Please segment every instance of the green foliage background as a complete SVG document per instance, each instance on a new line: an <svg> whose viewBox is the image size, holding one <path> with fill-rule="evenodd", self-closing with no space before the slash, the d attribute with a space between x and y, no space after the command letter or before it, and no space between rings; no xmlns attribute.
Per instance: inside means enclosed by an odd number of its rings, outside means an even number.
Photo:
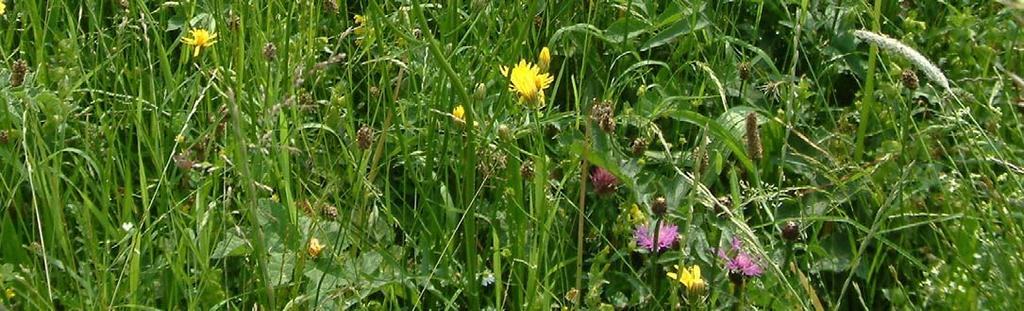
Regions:
<svg viewBox="0 0 1024 311"><path fill-rule="evenodd" d="M1024 205L1024 79L1024 4L1019 0L989 1L440 1L83 1L8 1L0 22L0 205L0 306L16 309L432 309L725 309L1012 309L1023 298L1021 209ZM553 83L543 110L522 106L497 68L531 60L544 46L551 48ZM679 225L680 243L660 254L639 250L632 239L638 215L654 223L651 201L665 196L670 211L660 221ZM766 270L741 289L732 284L715 250L740 237ZM855 38L858 28L887 35L924 54L952 83L944 90L908 59ZM674 265L700 265L708 287L705 296L694 297L665 275ZM180 40L199 27L218 33L218 42L194 58ZM596 166L611 171L622 183L612 195L595 194L587 176ZM589 116L592 106L605 102L614 106L616 129L606 132ZM756 117L763 156L750 155L744 121ZM786 242L779 232L790 221L799 227L800 241ZM20 60L29 66L22 85L13 84ZM457 104L466 107L466 122L456 122L450 113ZM306 246L314 237L327 247L314 257ZM902 80L915 72L920 86L911 90Z"/></svg>

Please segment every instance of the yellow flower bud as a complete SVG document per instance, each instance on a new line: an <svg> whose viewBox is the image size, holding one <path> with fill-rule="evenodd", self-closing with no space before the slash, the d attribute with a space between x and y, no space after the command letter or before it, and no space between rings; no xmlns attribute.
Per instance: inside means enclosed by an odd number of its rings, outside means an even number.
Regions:
<svg viewBox="0 0 1024 311"><path fill-rule="evenodd" d="M549 68L551 58L550 51L548 47L543 47L538 56L538 64L541 72L547 72Z"/></svg>

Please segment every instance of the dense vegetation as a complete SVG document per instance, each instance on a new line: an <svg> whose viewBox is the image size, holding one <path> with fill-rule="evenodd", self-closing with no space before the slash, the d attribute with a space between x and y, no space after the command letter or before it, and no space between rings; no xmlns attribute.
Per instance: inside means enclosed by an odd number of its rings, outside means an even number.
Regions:
<svg viewBox="0 0 1024 311"><path fill-rule="evenodd" d="M0 19L0 309L504 309L1011 309L1024 300L1022 210L1024 201L1024 1L695 1L336 1L1 0Z"/></svg>

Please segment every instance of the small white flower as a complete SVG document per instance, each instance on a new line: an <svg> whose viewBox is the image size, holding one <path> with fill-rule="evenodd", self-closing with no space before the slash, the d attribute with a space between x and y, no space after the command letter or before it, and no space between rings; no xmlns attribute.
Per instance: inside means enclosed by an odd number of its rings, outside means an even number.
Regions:
<svg viewBox="0 0 1024 311"><path fill-rule="evenodd" d="M126 223L122 223L121 227L124 231L129 232L131 232L134 228L134 224L130 222L124 222Z"/></svg>
<svg viewBox="0 0 1024 311"><path fill-rule="evenodd" d="M483 271L483 275L481 279L481 285L485 287L489 286L495 282L495 277L493 273L489 270Z"/></svg>

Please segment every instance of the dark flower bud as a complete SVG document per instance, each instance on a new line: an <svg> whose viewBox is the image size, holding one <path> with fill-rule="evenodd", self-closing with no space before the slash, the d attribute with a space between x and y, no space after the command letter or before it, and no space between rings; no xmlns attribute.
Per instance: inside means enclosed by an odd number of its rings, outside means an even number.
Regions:
<svg viewBox="0 0 1024 311"><path fill-rule="evenodd" d="M651 203L652 211L656 216L661 217L665 215L667 211L667 200L663 197L658 197Z"/></svg>
<svg viewBox="0 0 1024 311"><path fill-rule="evenodd" d="M737 67L737 69L739 76L741 80L746 81L750 79L750 75L751 67L749 62L741 62Z"/></svg>
<svg viewBox="0 0 1024 311"><path fill-rule="evenodd" d="M788 242L794 242L800 240L800 228L798 224L793 221L788 221L783 227L781 231L782 238Z"/></svg>
<svg viewBox="0 0 1024 311"><path fill-rule="evenodd" d="M729 280L738 288L741 288L745 283L746 278L741 271L730 271L728 275Z"/></svg>

